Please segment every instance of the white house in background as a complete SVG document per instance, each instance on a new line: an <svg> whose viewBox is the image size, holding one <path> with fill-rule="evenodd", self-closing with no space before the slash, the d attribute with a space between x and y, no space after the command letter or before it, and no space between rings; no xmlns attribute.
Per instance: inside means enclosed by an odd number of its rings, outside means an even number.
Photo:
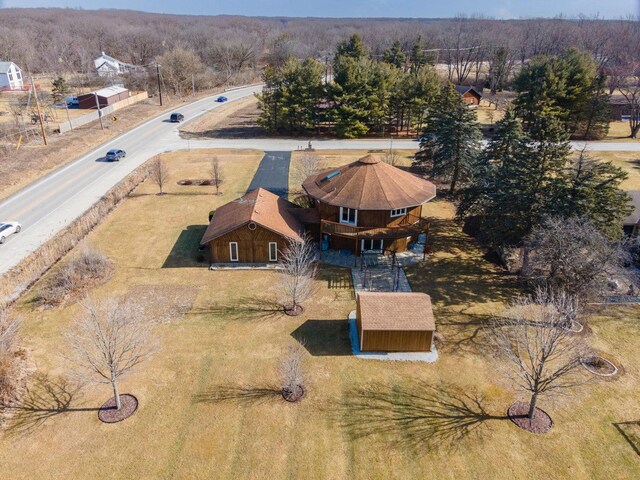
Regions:
<svg viewBox="0 0 640 480"><path fill-rule="evenodd" d="M101 56L95 59L94 62L95 67L99 76L106 77L116 76L138 68L134 65L122 62L110 56L105 54L105 52L101 52Z"/></svg>
<svg viewBox="0 0 640 480"><path fill-rule="evenodd" d="M24 87L21 69L14 63L7 61L0 61L0 89L18 90Z"/></svg>

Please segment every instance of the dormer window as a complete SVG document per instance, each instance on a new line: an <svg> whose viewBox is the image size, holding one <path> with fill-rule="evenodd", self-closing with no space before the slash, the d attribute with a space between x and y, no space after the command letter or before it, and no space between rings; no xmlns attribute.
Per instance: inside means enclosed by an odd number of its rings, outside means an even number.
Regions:
<svg viewBox="0 0 640 480"><path fill-rule="evenodd" d="M344 207L340 207L340 223L345 224L353 225L357 225L357 211L358 210Z"/></svg>
<svg viewBox="0 0 640 480"><path fill-rule="evenodd" d="M397 217L401 216L406 215L407 211L407 208L399 208L401 209L397 209L391 210L390 215L392 217Z"/></svg>

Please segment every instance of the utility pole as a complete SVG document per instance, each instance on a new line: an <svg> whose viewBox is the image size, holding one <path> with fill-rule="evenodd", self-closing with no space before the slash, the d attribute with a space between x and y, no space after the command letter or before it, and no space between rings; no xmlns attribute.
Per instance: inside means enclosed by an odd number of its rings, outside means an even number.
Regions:
<svg viewBox="0 0 640 480"><path fill-rule="evenodd" d="M94 96L95 98L98 115L100 124L102 131L104 128L103 123L101 109L100 111L100 106L97 93L95 92L94 91Z"/></svg>
<svg viewBox="0 0 640 480"><path fill-rule="evenodd" d="M160 106L163 106L162 94L161 89L160 70L160 66L157 62L156 64L157 76L158 89L159 95Z"/></svg>
<svg viewBox="0 0 640 480"><path fill-rule="evenodd" d="M69 113L68 104L66 98L64 100L66 113L69 124L71 130L73 130L73 126L71 121Z"/></svg>
<svg viewBox="0 0 640 480"><path fill-rule="evenodd" d="M39 101L37 92L34 81L32 76L30 76L32 87L34 91L34 93L36 104L39 121L44 145L46 146L48 145L45 130L43 123Z"/></svg>
<svg viewBox="0 0 640 480"><path fill-rule="evenodd" d="M192 74L192 96L195 96L195 77L193 73Z"/></svg>

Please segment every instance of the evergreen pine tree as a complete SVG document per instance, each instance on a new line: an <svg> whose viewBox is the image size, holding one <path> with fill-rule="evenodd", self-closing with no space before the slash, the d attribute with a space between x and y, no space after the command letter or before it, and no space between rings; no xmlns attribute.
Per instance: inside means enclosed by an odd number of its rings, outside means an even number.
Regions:
<svg viewBox="0 0 640 480"><path fill-rule="evenodd" d="M449 193L454 194L457 187L464 183L470 178L473 166L476 161L481 149L481 132L474 112L470 110L462 98L455 90L452 83L442 87L440 93L429 112L427 123L420 150L416 155L416 163L426 165L432 177L441 179L450 183Z"/></svg>

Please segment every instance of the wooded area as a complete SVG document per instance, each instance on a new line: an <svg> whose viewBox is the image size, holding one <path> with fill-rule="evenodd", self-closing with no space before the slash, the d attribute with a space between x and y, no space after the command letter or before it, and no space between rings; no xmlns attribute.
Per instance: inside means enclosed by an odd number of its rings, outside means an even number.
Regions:
<svg viewBox="0 0 640 480"><path fill-rule="evenodd" d="M291 56L302 59L310 57L325 61L333 56L336 45L355 32L359 33L374 58L380 58L395 44L407 56L420 37L426 61L447 65L447 75L454 83L477 82L485 66L491 73L492 89L496 89L514 66L538 55L557 55L572 46L588 52L595 58L599 67L606 67L616 72L637 60L639 55L640 28L634 19L602 20L589 18L571 19L560 18L550 19L503 20L461 17L450 19L338 19L258 18L234 16L183 16L112 10L89 11L70 9L1 9L0 14L0 58L13 61L32 73L88 73L94 71L93 60L102 51L123 61L138 65L150 64L158 56L179 47L195 52L205 65L213 68L222 79L244 69L265 63L276 63Z"/></svg>

